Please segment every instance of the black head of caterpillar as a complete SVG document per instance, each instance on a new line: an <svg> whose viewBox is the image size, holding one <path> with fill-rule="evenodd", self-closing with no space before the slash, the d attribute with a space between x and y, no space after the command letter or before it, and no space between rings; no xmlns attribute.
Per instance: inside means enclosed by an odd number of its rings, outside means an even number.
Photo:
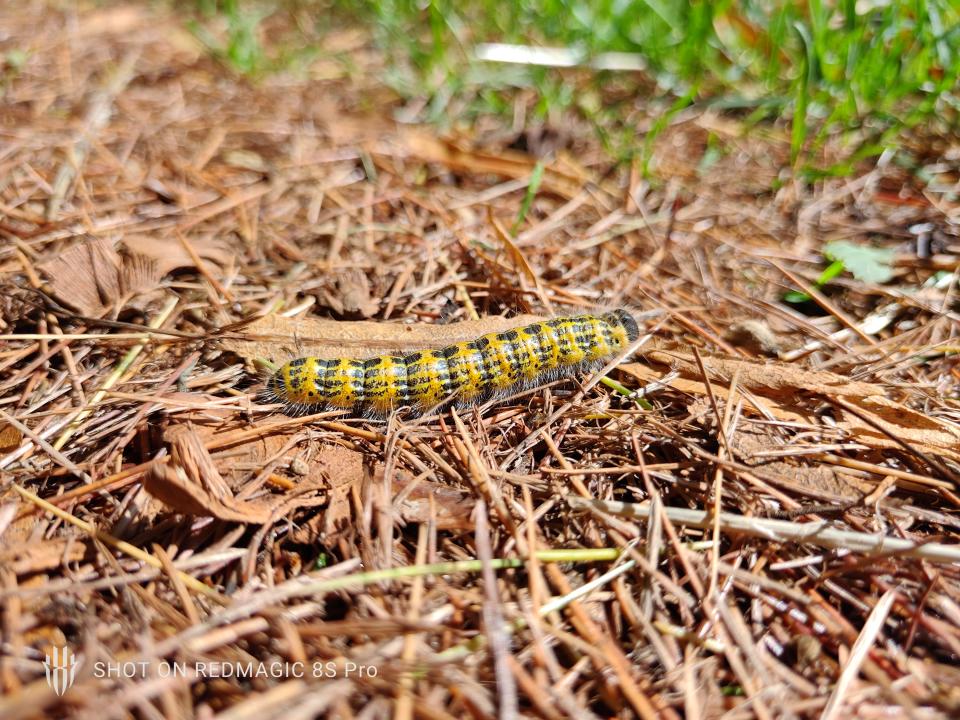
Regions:
<svg viewBox="0 0 960 720"><path fill-rule="evenodd" d="M618 309L602 314L585 314L551 319L438 349L375 357L365 360L345 358L327 359L304 357L289 361L268 379L262 396L265 401L284 403L286 412L294 414L341 409L363 417L382 418L398 407L408 406L416 417L449 400L457 407L464 407L600 367L637 339L640 333L636 320L627 310Z"/></svg>
<svg viewBox="0 0 960 720"><path fill-rule="evenodd" d="M622 327L627 334L627 342L631 343L637 340L640 336L640 330L635 318L631 313L624 309L619 308L606 313L600 317L612 325L618 325Z"/></svg>

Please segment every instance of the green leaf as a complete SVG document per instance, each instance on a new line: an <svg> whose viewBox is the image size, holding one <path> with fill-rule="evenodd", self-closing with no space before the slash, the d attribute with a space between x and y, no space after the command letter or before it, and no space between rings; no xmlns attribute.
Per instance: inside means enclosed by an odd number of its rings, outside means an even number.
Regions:
<svg viewBox="0 0 960 720"><path fill-rule="evenodd" d="M517 217L511 229L511 235L515 237L531 207L542 181L545 166L543 160L538 160L532 171L530 181L528 185L526 193Z"/></svg>
<svg viewBox="0 0 960 720"><path fill-rule="evenodd" d="M838 259L833 261L821 274L816 281L816 286L821 287L834 278L840 275L844 271L845 265L843 261Z"/></svg>
<svg viewBox="0 0 960 720"><path fill-rule="evenodd" d="M839 275L844 271L845 267L843 261L837 260L828 265L814 283L817 288L820 288ZM784 294L783 299L787 302L793 304L801 304L813 299L808 293L800 291L794 290Z"/></svg>
<svg viewBox="0 0 960 720"><path fill-rule="evenodd" d="M804 292L793 290L784 293L783 297L784 301L793 304L801 304L812 299L811 296Z"/></svg>
<svg viewBox="0 0 960 720"><path fill-rule="evenodd" d="M841 240L828 243L824 246L824 254L829 260L842 262L845 268L851 272L856 279L866 283L877 284L888 282L893 276L892 264L894 253L891 249L876 248L855 244L845 240Z"/></svg>

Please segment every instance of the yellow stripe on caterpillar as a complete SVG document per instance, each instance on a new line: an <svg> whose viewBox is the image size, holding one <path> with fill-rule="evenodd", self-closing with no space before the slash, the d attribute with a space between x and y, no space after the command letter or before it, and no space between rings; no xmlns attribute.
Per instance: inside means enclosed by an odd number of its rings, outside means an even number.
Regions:
<svg viewBox="0 0 960 720"><path fill-rule="evenodd" d="M639 337L639 328L633 316L625 310L618 309L601 314L585 314L551 319L434 350L412 352L402 355L385 355L364 360L344 358L328 359L305 357L289 361L268 379L263 395L264 401L284 403L287 413L315 412L327 409L346 410L361 416L382 418L398 407L409 406L414 415L420 415L441 403L450 400L459 408L599 367Z"/></svg>

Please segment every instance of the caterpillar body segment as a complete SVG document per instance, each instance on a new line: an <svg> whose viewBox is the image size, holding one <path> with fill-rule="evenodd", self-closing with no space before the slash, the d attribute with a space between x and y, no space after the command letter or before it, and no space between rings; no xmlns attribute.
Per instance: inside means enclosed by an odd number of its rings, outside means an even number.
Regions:
<svg viewBox="0 0 960 720"><path fill-rule="evenodd" d="M270 377L263 394L266 401L284 403L286 412L293 414L326 410L345 410L364 417L383 418L395 409L407 406L418 416L447 401L460 408L583 372L602 365L639 337L639 329L633 316L625 310L619 309L598 315L588 314L556 318L454 344L440 349L412 352L402 355L385 355L363 360L346 358L326 359L304 357L289 361Z"/></svg>

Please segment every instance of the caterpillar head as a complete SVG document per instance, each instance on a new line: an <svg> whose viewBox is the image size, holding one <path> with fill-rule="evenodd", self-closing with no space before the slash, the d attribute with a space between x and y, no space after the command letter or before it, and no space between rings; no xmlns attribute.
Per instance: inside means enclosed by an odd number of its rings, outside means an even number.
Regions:
<svg viewBox="0 0 960 720"><path fill-rule="evenodd" d="M628 344L638 339L640 335L640 329L635 319L631 313L624 309L619 308L606 313L602 316L603 320L613 326L623 328L626 332Z"/></svg>

